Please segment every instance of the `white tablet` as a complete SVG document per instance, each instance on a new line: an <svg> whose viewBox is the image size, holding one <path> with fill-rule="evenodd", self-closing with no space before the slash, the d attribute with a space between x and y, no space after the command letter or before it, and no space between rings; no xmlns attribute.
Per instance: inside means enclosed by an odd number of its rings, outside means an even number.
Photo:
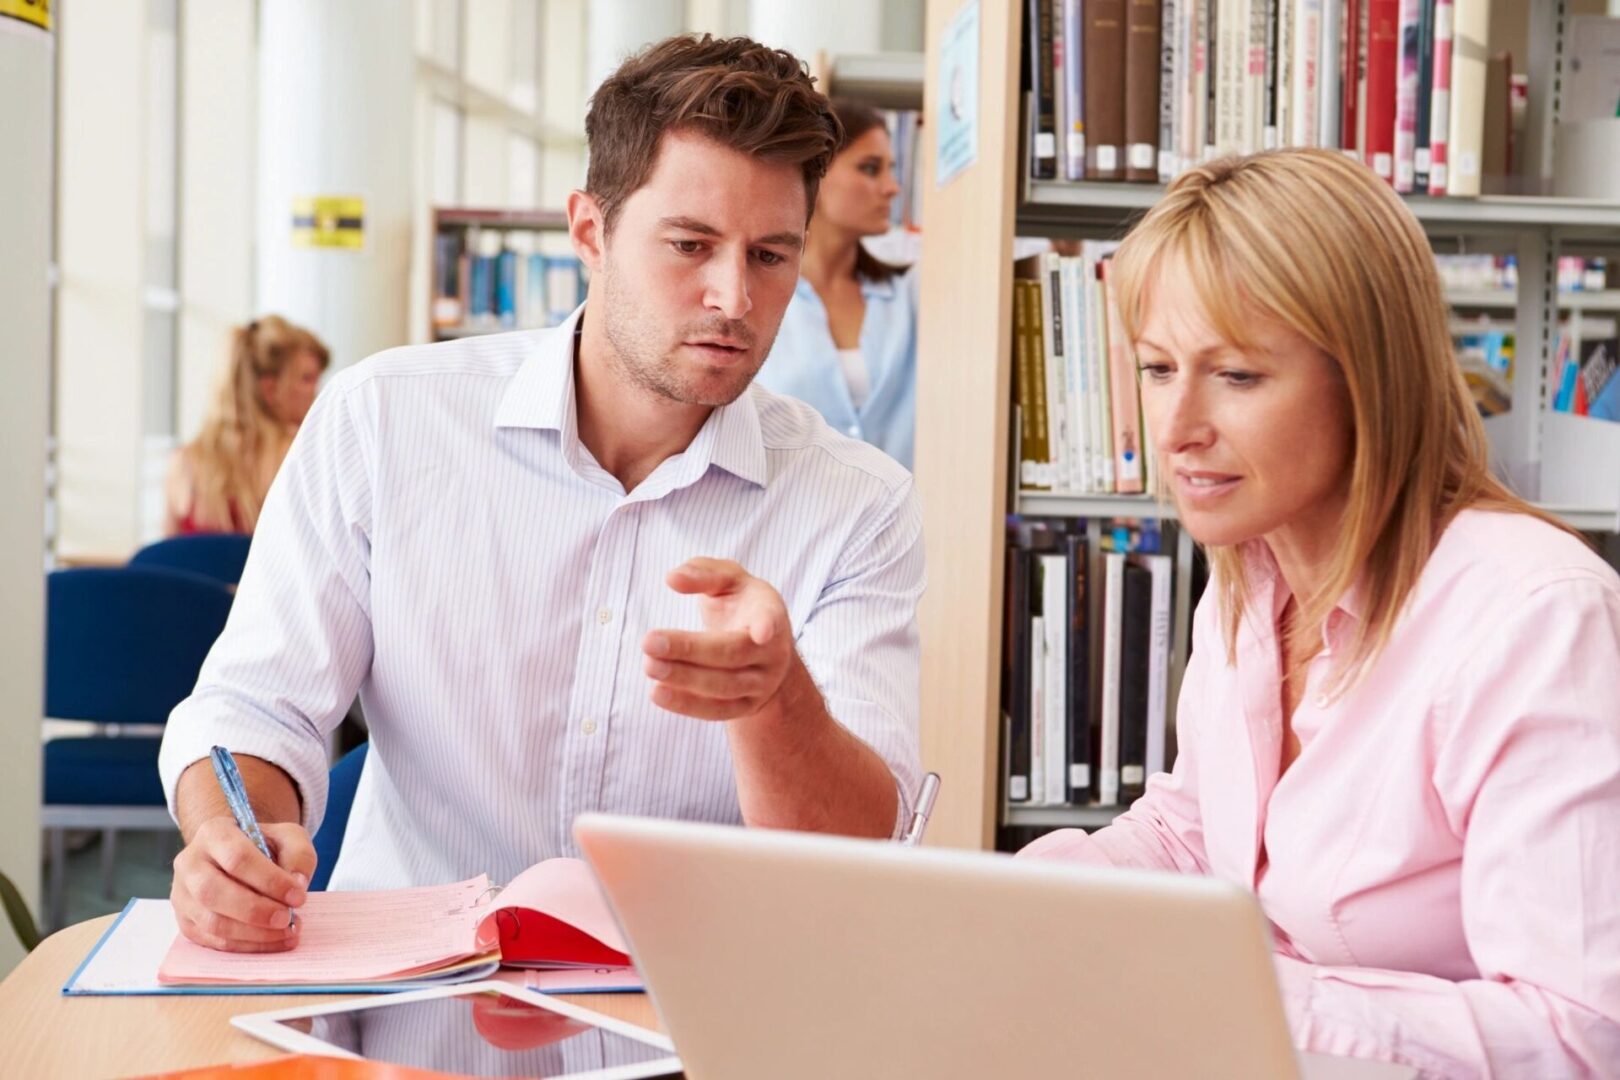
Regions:
<svg viewBox="0 0 1620 1080"><path fill-rule="evenodd" d="M668 1039L645 1029L498 982L480 982L234 1016L231 1023L248 1034L288 1051L354 1058L471 1076L535 1077L547 1080L633 1080L681 1075L681 1066Z"/></svg>

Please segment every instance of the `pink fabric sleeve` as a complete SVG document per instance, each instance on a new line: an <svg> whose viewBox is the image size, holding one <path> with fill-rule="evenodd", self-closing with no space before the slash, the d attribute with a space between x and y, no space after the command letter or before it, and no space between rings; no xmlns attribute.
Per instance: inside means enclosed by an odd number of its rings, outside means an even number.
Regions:
<svg viewBox="0 0 1620 1080"><path fill-rule="evenodd" d="M1279 956L1278 972L1295 1037L1308 1050L1396 1061L1417 1067L1426 1076L1520 1078L1620 1076L1620 592L1609 578L1568 569L1532 588L1509 621L1482 628L1477 641L1459 643L1460 655L1469 657L1439 708L1443 723L1433 778L1442 811L1464 839L1461 896L1465 935L1480 978L1462 981L1376 969L1317 966Z"/></svg>

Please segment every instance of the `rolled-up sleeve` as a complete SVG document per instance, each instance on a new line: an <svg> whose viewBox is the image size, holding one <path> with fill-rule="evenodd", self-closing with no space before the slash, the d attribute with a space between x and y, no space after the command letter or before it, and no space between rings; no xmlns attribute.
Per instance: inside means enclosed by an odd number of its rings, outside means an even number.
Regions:
<svg viewBox="0 0 1620 1080"><path fill-rule="evenodd" d="M1434 771L1435 788L1454 829L1464 836L1460 903L1468 948L1481 977L1455 982L1428 975L1375 969L1322 966L1279 957L1278 969L1295 1036L1306 1049L1409 1063L1428 1077L1620 1077L1620 595L1611 583L1592 575L1546 583L1532 592L1510 620L1486 627L1443 705L1450 720Z"/></svg>
<svg viewBox="0 0 1620 1080"><path fill-rule="evenodd" d="M347 712L372 659L369 571L372 469L348 380L341 374L319 395L268 493L227 625L207 657L193 693L171 712L158 762L170 812L176 814L175 797L179 775L216 745L274 763L292 777L301 798L304 826L313 834L324 816L328 765L324 738Z"/></svg>
<svg viewBox="0 0 1620 1080"><path fill-rule="evenodd" d="M821 691L829 713L882 758L894 776L899 797L894 835L899 836L911 819L911 806L921 772L918 727L920 676L919 638L916 611L925 583L920 506L909 478L853 539L797 636L799 654Z"/></svg>

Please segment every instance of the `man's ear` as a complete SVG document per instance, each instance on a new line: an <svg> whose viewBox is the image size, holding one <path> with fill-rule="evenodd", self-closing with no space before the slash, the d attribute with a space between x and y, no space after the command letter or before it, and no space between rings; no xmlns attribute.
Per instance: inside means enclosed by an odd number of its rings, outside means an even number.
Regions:
<svg viewBox="0 0 1620 1080"><path fill-rule="evenodd" d="M573 248L581 263L591 272L598 271L605 260L606 236L605 219L600 207L593 196L582 190L574 190L569 194L566 205L568 221L568 231Z"/></svg>

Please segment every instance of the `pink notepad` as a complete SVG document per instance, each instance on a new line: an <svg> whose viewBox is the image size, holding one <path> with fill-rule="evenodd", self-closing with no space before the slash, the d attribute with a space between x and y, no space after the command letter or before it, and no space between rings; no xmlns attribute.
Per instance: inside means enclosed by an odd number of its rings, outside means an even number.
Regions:
<svg viewBox="0 0 1620 1080"><path fill-rule="evenodd" d="M551 859L528 869L503 890L492 890L485 876L450 885L392 890L312 893L298 915L305 924L297 947L287 952L254 954L214 951L178 935L159 969L158 980L162 985L312 985L384 983L435 978L448 982L487 975L493 962L526 967L588 968L629 966L627 947L587 865L574 859Z"/></svg>

